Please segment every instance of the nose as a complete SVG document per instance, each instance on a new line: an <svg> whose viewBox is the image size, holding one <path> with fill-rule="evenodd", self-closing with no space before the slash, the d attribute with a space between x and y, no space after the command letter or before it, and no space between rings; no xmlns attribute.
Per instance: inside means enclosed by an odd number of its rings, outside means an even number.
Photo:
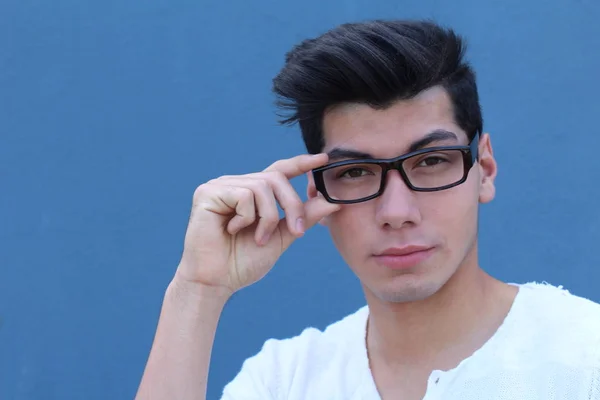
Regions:
<svg viewBox="0 0 600 400"><path fill-rule="evenodd" d="M399 172L395 170L390 170L387 174L385 184L385 189L381 196L375 199L377 203L376 214L376 220L379 225L385 228L392 229L398 229L407 226L419 224L421 221L421 216L415 196L415 193L407 186Z"/></svg>

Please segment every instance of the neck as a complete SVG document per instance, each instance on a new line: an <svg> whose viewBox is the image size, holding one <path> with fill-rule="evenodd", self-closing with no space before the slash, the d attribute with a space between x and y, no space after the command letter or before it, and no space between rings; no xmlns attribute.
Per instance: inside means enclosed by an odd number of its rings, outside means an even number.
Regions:
<svg viewBox="0 0 600 400"><path fill-rule="evenodd" d="M451 279L434 295L422 301L405 303L392 303L383 301L367 291L366 295L370 313L367 330L367 347L371 358L376 358L388 365L409 366L423 365L438 369L450 369L483 345L495 332L502 323L512 305L517 289L498 281L487 274L475 262L461 266Z"/></svg>

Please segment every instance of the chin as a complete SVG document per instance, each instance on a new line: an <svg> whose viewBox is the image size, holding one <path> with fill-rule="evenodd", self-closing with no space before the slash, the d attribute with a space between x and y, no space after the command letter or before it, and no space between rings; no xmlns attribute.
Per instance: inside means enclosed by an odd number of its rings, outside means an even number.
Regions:
<svg viewBox="0 0 600 400"><path fill-rule="evenodd" d="M433 278L426 279L425 277L416 275L406 275L402 276L396 276L383 284L379 284L368 286L364 285L366 291L381 301L391 303L405 303L422 301L434 295L443 287L446 282Z"/></svg>

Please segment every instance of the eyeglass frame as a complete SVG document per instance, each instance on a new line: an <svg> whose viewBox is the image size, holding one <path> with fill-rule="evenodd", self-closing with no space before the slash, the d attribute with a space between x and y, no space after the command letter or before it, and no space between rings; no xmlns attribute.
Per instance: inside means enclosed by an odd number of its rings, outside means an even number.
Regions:
<svg viewBox="0 0 600 400"><path fill-rule="evenodd" d="M385 190L386 177L389 170L397 170L400 174L404 182L411 190L419 192L433 192L450 189L463 183L467 180L469 173L479 157L478 151L479 139L480 133L476 132L469 145L441 146L424 148L390 159L376 159L372 158L343 160L313 169L312 173L316 188L325 198L328 202L336 204L353 204L368 201L381 196ZM403 167L403 162L410 158L423 154L447 150L458 150L462 152L463 158L463 177L456 182L444 186L432 188L420 188L412 185ZM328 195L323 177L324 171L337 167L354 164L375 164L381 166L382 170L381 182L378 191L374 194L363 198L352 200L340 200L334 199Z"/></svg>

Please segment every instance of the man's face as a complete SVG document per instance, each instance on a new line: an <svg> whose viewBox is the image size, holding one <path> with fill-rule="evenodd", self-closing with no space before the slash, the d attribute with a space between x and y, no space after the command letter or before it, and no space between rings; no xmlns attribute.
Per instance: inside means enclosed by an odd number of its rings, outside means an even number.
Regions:
<svg viewBox="0 0 600 400"><path fill-rule="evenodd" d="M491 201L494 196L494 179L496 170L488 135L482 135L479 144L479 160L471 169L465 183L449 189L433 192L412 192L403 181L398 171L392 170L387 174L385 192L379 197L362 203L343 205L341 210L327 217L323 222L329 229L335 244L344 259L361 281L368 297L373 296L385 301L397 302L416 301L430 296L436 292L451 278L461 265L477 264L476 255L478 204ZM468 145L468 136L455 122L450 98L442 88L437 87L425 91L413 99L399 102L384 110L375 110L366 105L352 104L339 106L328 111L324 117L325 153L338 148L371 154L374 158L392 158L407 153L412 144L434 130L443 130L455 133L458 139L447 139L430 143L425 147ZM317 196L313 181L309 175L308 196ZM402 256L398 255L416 248L426 250ZM386 251L396 255L383 256Z"/></svg>

